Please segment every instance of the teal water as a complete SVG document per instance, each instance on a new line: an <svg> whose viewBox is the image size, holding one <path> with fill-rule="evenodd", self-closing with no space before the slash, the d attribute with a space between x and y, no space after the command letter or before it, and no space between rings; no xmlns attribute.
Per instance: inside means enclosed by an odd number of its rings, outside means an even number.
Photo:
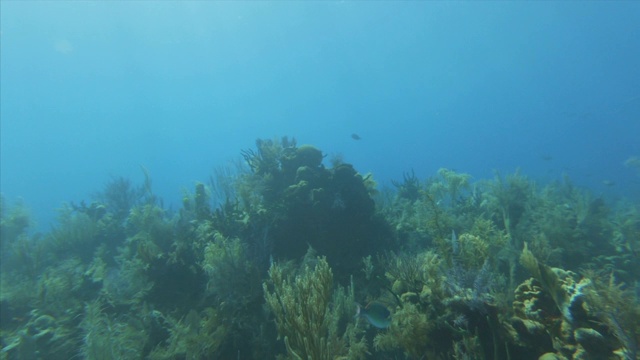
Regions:
<svg viewBox="0 0 640 360"><path fill-rule="evenodd" d="M405 2L1 1L0 20L0 359L572 359L638 359L640 324L640 2ZM375 304L364 316L355 316L358 304Z"/></svg>
<svg viewBox="0 0 640 360"><path fill-rule="evenodd" d="M23 198L36 214L41 227L47 230L54 216L50 213L63 202L85 199L111 175L142 179L139 165L145 166L155 179L155 186L166 202L178 207L181 187L190 188L195 180L207 179L212 168L237 156L238 150L250 147L256 138L288 135L332 153L341 153L362 171L373 171L382 184L412 169L423 178L443 167L454 168L480 178L491 176L494 169L512 171L519 167L535 178L554 179L563 173L601 193L639 198L638 173L623 166L624 160L639 154L640 110L639 30L637 24L640 8L635 2L544 3L372 2L253 3L207 2L28 2L6 1L2 3L1 120L2 193L9 199ZM348 136L355 131L364 139L356 143ZM614 182L615 186L602 185L603 180Z"/></svg>

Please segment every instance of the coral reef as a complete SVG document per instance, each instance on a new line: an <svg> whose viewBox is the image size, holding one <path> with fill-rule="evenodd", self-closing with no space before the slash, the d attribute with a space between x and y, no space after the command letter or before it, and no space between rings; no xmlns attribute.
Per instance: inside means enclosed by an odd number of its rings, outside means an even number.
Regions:
<svg viewBox="0 0 640 360"><path fill-rule="evenodd" d="M411 170L389 188L379 188L371 174L362 175L339 155L326 167L323 151L311 145L298 145L294 138L256 141L255 149L241 151L242 161L216 169L208 182L196 182L192 190L184 190L180 208L168 209L153 192L150 173L143 168L144 181L139 186L124 178L112 178L86 201L61 205L57 222L50 231L34 234L28 209L23 203L0 200L0 359L188 359L361 359L368 358L419 359L637 359L640 330L640 207L630 198L615 202L574 185L567 177L545 184L537 183L519 172L476 181L470 175L443 168L427 179L420 179ZM371 304L368 321L356 315L357 304Z"/></svg>

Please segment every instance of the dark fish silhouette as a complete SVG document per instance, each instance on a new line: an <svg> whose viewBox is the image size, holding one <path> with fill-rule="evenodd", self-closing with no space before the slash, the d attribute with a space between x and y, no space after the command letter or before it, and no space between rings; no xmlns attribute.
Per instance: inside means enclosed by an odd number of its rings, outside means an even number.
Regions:
<svg viewBox="0 0 640 360"><path fill-rule="evenodd" d="M358 134L354 133L352 133L351 136L352 139L357 140L361 140L361 138Z"/></svg>
<svg viewBox="0 0 640 360"><path fill-rule="evenodd" d="M356 317L361 316L365 318L374 326L381 329L388 328L391 323L391 314L388 308L380 302L375 301L370 303L365 307L360 306L362 305L356 303L357 309Z"/></svg>

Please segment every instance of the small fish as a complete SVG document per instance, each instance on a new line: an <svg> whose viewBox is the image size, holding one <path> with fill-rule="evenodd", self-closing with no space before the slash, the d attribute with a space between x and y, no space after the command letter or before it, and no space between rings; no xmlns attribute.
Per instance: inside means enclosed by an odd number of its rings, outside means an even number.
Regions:
<svg viewBox="0 0 640 360"><path fill-rule="evenodd" d="M383 329L388 328L391 323L391 313L387 307L381 303L375 301L370 303L365 307L360 306L362 305L356 303L357 307L356 317L361 316L367 319L370 324L378 328Z"/></svg>
<svg viewBox="0 0 640 360"><path fill-rule="evenodd" d="M352 139L357 140L361 140L361 138L358 134L354 133L352 133L351 136Z"/></svg>

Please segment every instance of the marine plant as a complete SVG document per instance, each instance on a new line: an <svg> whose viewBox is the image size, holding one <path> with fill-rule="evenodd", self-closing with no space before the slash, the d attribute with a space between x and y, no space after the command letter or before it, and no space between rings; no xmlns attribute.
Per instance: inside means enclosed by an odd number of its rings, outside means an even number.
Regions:
<svg viewBox="0 0 640 360"><path fill-rule="evenodd" d="M154 204L142 204L132 208L126 221L126 236L125 247L120 250L121 254L125 248L132 253L127 256L136 256L146 264L150 264L155 260L164 256L174 245L175 238L173 221L167 217L165 210L159 206Z"/></svg>
<svg viewBox="0 0 640 360"><path fill-rule="evenodd" d="M241 178L249 174L250 170L249 165L241 158L237 158L223 165L214 168L207 184L210 190L212 207L216 208L226 203L233 203L238 202L240 197L237 186Z"/></svg>
<svg viewBox="0 0 640 360"><path fill-rule="evenodd" d="M153 196L151 192L151 181L148 172L143 168L145 179L145 183L138 186L134 185L130 179L122 177L113 177L106 183L101 191L93 195L97 204L102 205L109 213L113 215L116 220L122 221L129 215L129 211L135 206L144 203L149 203Z"/></svg>
<svg viewBox="0 0 640 360"><path fill-rule="evenodd" d="M396 197L391 206L396 209L384 211L401 238L408 248L415 248L419 250L434 243L443 248L446 247L446 241L451 231L471 226L477 214L473 213L472 195L469 191L471 175L460 173L442 167L438 172L438 176L430 177L423 185L413 174L404 176L404 182L395 182L397 189ZM406 193L411 193L412 200L408 200Z"/></svg>
<svg viewBox="0 0 640 360"><path fill-rule="evenodd" d="M76 331L77 319L82 313L83 302L91 298L92 294L84 278L84 268L79 258L69 258L55 265L49 266L36 278L17 276L13 273L3 274L2 295L2 316L1 320L3 344L7 346L1 351L8 353L11 358L36 358L38 354L48 354L47 358L56 359L66 358L65 354L72 353L77 347L75 335Z"/></svg>
<svg viewBox="0 0 640 360"><path fill-rule="evenodd" d="M582 297L582 287L588 286L590 282L588 279L579 285L575 294L568 291L565 286L565 278L572 275L568 274L560 273L559 269L554 269L542 263L538 262L534 255L527 247L526 242L520 258L521 263L532 275L535 279L539 281L551 297L560 312L570 323L574 320L570 308L574 300L578 300L578 298L573 298L574 295Z"/></svg>
<svg viewBox="0 0 640 360"><path fill-rule="evenodd" d="M5 359L35 359L42 358L40 354L46 354L48 359L57 360L68 359L69 355L74 353L78 347L78 340L75 336L74 329L74 324L67 320L58 319L50 315L41 313L35 308L28 316L28 320L24 326L18 330L11 332L2 330L2 347L0 350L0 358Z"/></svg>
<svg viewBox="0 0 640 360"><path fill-rule="evenodd" d="M446 237L450 232L453 227L455 220L454 216L444 208L440 206L439 199L429 186L425 189L420 191L420 196L418 200L413 202L397 197L391 205L394 209L391 211L386 211L388 221L390 221L398 236L402 243L408 248L422 249L431 244L445 241Z"/></svg>
<svg viewBox="0 0 640 360"><path fill-rule="evenodd" d="M204 250L204 257L199 265L204 271L207 276L206 294L213 298L223 312L222 318L229 314L228 320L238 327L235 331L248 331L252 327L251 323L255 323L255 319L261 315L257 310L262 300L262 274L261 270L248 254L246 245L240 239L224 237L221 233L215 232L211 240L207 244Z"/></svg>
<svg viewBox="0 0 640 360"><path fill-rule="evenodd" d="M394 294L403 294L408 292L415 293L420 293L429 280L427 271L425 271L425 265L421 256L416 256L412 254L405 253L395 254L389 252L383 262L386 271L385 275L391 284L391 289ZM425 256L429 256L427 253Z"/></svg>
<svg viewBox="0 0 640 360"><path fill-rule="evenodd" d="M3 244L1 249L3 254L7 251L6 246L14 241L26 233L32 222L32 220L28 209L22 201L19 201L9 207L4 197L0 193L0 244Z"/></svg>
<svg viewBox="0 0 640 360"><path fill-rule="evenodd" d="M278 172L281 168L280 160L284 152L288 149L295 149L297 144L295 138L290 139L286 136L279 139L269 139L265 140L261 139L256 139L256 150L251 149L240 151L247 164L251 168L252 172L259 175L274 174Z"/></svg>
<svg viewBox="0 0 640 360"><path fill-rule="evenodd" d="M37 308L47 314L60 318L74 314L81 313L83 302L88 294L85 293L86 279L84 275L86 268L79 258L70 258L60 262L54 266L48 267L39 278L36 289L37 299Z"/></svg>
<svg viewBox="0 0 640 360"><path fill-rule="evenodd" d="M35 278L40 271L46 266L46 253L43 244L39 240L39 236L31 236L28 232L32 222L31 217L27 208L22 202L18 202L9 207L4 197L0 195L0 267L3 276L10 274L32 277L30 278Z"/></svg>
<svg viewBox="0 0 640 360"><path fill-rule="evenodd" d="M461 173L445 168L440 168L438 171L438 178L431 181L428 185L429 191L445 205L453 208L461 200L460 198L463 192L469 190L471 176L469 174Z"/></svg>
<svg viewBox="0 0 640 360"><path fill-rule="evenodd" d="M500 356L505 352L496 347L502 338L499 328L499 310L495 301L496 290L502 285L489 257L485 258L483 264L479 266L472 262L462 262L459 253L451 259L451 264L432 250L417 255L405 254L392 256L386 263L387 278L391 283L390 291L396 296L393 303L397 304L389 330L376 336L374 343L376 350L392 353L400 349L409 358L435 357L476 351L483 356ZM480 342L485 345L478 350L470 345ZM474 332L481 330L484 334L479 338L475 337ZM464 245L456 244L457 250Z"/></svg>
<svg viewBox="0 0 640 360"><path fill-rule="evenodd" d="M640 278L640 267L636 265L636 261L640 252L640 208L637 204L621 203L613 212L611 222L612 232L608 242L611 247L611 252L596 257L596 261L599 261L598 267L607 269L613 273L618 279L628 283L633 283L636 279Z"/></svg>
<svg viewBox="0 0 640 360"><path fill-rule="evenodd" d="M194 359L215 358L220 356L220 348L228 334L229 328L220 320L219 311L209 306L200 312L192 309L188 313L184 318L178 320L168 315L164 315L160 314L156 315L165 325L170 336L163 342L154 348L147 358L156 360L181 358L188 359Z"/></svg>
<svg viewBox="0 0 640 360"><path fill-rule="evenodd" d="M118 316L106 313L105 309L106 305L98 298L85 305L83 317L80 324L82 343L79 349L79 355L88 360L106 360L142 358L145 354L144 350L149 341L149 332L145 328L143 322L132 313Z"/></svg>
<svg viewBox="0 0 640 360"><path fill-rule="evenodd" d="M226 326L228 337L222 340L221 352L251 348L253 352L259 353L267 351L263 348L270 346L264 344L260 337L265 328L262 307L264 300L262 286L262 280L266 270L263 266L263 258L269 253L255 256L252 250L253 246L245 239L224 236L221 232L215 229L210 221L201 221L197 228L194 245L202 243L202 248L200 257L196 257L197 266L203 273L203 296L209 304L215 304L218 321Z"/></svg>
<svg viewBox="0 0 640 360"><path fill-rule="evenodd" d="M494 180L485 184L489 190L483 193L484 198L482 203L489 212L493 221L506 231L515 248L522 248L522 235L517 232L518 227L526 212L532 206L531 201L534 197L535 191L534 183L524 176L518 171L505 177L496 172Z"/></svg>
<svg viewBox="0 0 640 360"><path fill-rule="evenodd" d="M555 348L565 356L575 358L609 358L636 359L638 348L637 336L640 317L640 308L636 294L624 288L624 284L616 283L613 274L606 281L594 271L586 272L586 276L581 276L573 272L557 268L552 268L538 261L525 245L520 261L531 273L536 281L525 283L518 287L514 304L516 317L511 320L519 338L542 343L548 335L546 348L548 352L552 340ZM549 301L544 300L545 295L551 299L556 309L549 309ZM545 336L541 329L548 329L549 334ZM554 313L561 316L554 319ZM540 290L533 290L536 286Z"/></svg>
<svg viewBox="0 0 640 360"><path fill-rule="evenodd" d="M397 197L401 199L405 199L411 202L417 201L420 195L421 187L420 180L416 176L413 170L409 173L403 173L403 179L400 183L400 181L391 180L392 184L396 189L396 193Z"/></svg>
<svg viewBox="0 0 640 360"><path fill-rule="evenodd" d="M542 253L557 253L557 265L562 263L571 268L576 268L579 264L583 264L596 255L609 253L613 250L608 243L612 233L612 229L609 219L609 209L603 198L595 197L587 191L575 187L567 177L561 181L555 182L544 187L536 200L535 205L531 210L527 233L532 234L546 242L546 246L537 246L532 242L530 249L536 251L536 256L546 256Z"/></svg>
<svg viewBox="0 0 640 360"><path fill-rule="evenodd" d="M106 270L102 284L102 292L108 302L114 305L132 305L141 303L153 288L154 284L148 273L148 267L140 258L135 258L119 257L117 261L118 267L111 267Z"/></svg>
<svg viewBox="0 0 640 360"><path fill-rule="evenodd" d="M64 204L58 211L58 225L52 229L49 235L51 240L46 242L49 246L48 251L49 255L57 259L64 258L70 255L80 256L86 260L90 259L94 249L98 244L100 229L100 224L88 214L86 212L76 211L71 204ZM54 259L49 260L54 262Z"/></svg>
<svg viewBox="0 0 640 360"><path fill-rule="evenodd" d="M420 310L416 304L406 303L399 309L394 312L391 324L388 331L377 334L373 342L375 350L388 351L398 349L402 350L408 358L418 359L422 358L428 354L432 346L432 332L435 326L434 322L430 321L426 313Z"/></svg>
<svg viewBox="0 0 640 360"><path fill-rule="evenodd" d="M324 257L317 257L311 264L305 263L301 269L294 274L288 274L282 265L274 263L269 270L269 280L263 284L264 294L268 306L274 316L279 339L283 339L287 352L287 359L365 359L366 347L363 339L357 335L357 329L351 324L342 327L340 322L344 321L344 309L337 305L351 302L343 300L346 294L338 291L339 299L333 298L333 273Z"/></svg>
<svg viewBox="0 0 640 360"><path fill-rule="evenodd" d="M601 323L606 326L607 331L605 334L612 334L619 341L620 347L613 351L626 360L636 359L640 355L639 351L640 319L640 300L637 295L638 289L638 284L634 287L622 282L617 281L613 273L608 275L593 273L588 274L593 280L593 286L587 289L586 294L586 300L590 306L590 310Z"/></svg>

